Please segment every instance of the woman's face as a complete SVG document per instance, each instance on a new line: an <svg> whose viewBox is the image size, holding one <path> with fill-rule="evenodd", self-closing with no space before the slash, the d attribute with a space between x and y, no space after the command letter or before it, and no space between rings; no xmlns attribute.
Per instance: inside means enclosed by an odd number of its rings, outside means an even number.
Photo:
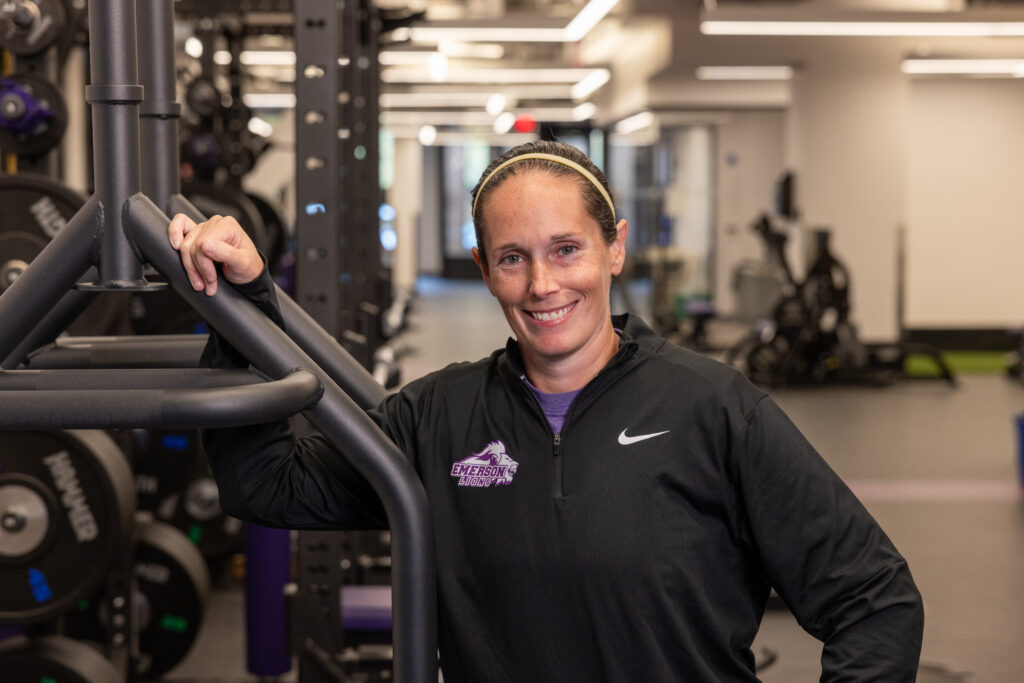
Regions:
<svg viewBox="0 0 1024 683"><path fill-rule="evenodd" d="M484 254L473 250L490 292L497 298L528 362L552 362L582 354L581 359L586 360L593 354L595 363L604 364L609 358L601 358L615 337L610 322L609 293L612 276L621 273L627 228L624 220L619 222L617 239L611 245L604 241L598 224L585 210L578 178L533 171L512 176L496 188L481 207L485 219Z"/></svg>

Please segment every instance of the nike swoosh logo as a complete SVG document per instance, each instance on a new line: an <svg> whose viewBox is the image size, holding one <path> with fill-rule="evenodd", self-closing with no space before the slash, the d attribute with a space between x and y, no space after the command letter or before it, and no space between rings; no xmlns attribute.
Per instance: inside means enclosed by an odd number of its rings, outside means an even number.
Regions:
<svg viewBox="0 0 1024 683"><path fill-rule="evenodd" d="M618 436L618 443L622 445L629 445L652 438L668 433L669 430L653 433L634 436L627 436L625 428Z"/></svg>

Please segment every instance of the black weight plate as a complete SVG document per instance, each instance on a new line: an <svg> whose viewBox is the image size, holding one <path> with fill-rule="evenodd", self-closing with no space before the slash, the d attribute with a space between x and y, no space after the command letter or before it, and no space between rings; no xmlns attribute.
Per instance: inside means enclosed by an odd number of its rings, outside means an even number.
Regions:
<svg viewBox="0 0 1024 683"><path fill-rule="evenodd" d="M234 217L251 238L258 249L267 255L269 246L264 222L256 205L241 191L228 186L196 181L182 183L182 194L202 213L208 217L217 215Z"/></svg>
<svg viewBox="0 0 1024 683"><path fill-rule="evenodd" d="M30 263L46 245L66 224L87 201L86 197L45 176L28 173L21 173L14 175L0 175L0 206L4 209L0 220L0 269L13 260L19 259ZM69 328L70 333L83 336L121 334L128 332L128 316L129 296L122 294L105 294L98 297ZM0 282L0 293L9 284Z"/></svg>
<svg viewBox="0 0 1024 683"><path fill-rule="evenodd" d="M50 114L44 118L40 118L30 131L0 125L0 146L5 152L27 157L37 157L59 145L67 126L68 114L66 103L57 87L43 78L30 74L13 74L4 78L8 83L12 82L22 89L27 95L35 100L38 106Z"/></svg>
<svg viewBox="0 0 1024 683"><path fill-rule="evenodd" d="M0 175L0 204L3 208L3 215L0 219L0 233L17 232L36 235L47 243L54 237L86 202L88 198L45 176L26 173L20 173L15 175Z"/></svg>
<svg viewBox="0 0 1024 683"><path fill-rule="evenodd" d="M0 293L6 290L46 245L45 241L38 236L31 233L11 232L0 232Z"/></svg>
<svg viewBox="0 0 1024 683"><path fill-rule="evenodd" d="M135 474L138 509L154 512L161 501L185 488L192 473L204 467L206 462L200 443L200 434L198 430L183 430L141 429L133 431L132 440L133 467Z"/></svg>
<svg viewBox="0 0 1024 683"><path fill-rule="evenodd" d="M105 573L114 553L121 547L133 524L134 496L132 473L122 452L105 432L94 430L66 430L62 431L11 431L2 433L3 447L0 451L0 501L6 507L0 514L6 521L4 548L18 547L0 554L0 624L29 624L52 619L93 590ZM47 528L41 533L35 520L41 515L36 511L40 502L44 505ZM29 541L21 542L22 534L29 536Z"/></svg>
<svg viewBox="0 0 1024 683"><path fill-rule="evenodd" d="M201 626L210 585L209 574L202 556L192 543L177 529L163 522L147 521L138 523L136 534L134 575L136 587L133 597L133 616L138 637L138 655L133 664L134 673L143 678L157 678L174 668L190 651ZM64 634L103 645L105 638L105 613L100 594L81 602L64 616Z"/></svg>
<svg viewBox="0 0 1024 683"><path fill-rule="evenodd" d="M52 45L61 35L64 29L66 18L65 8L61 0L33 0L38 9L38 17L32 26L22 28L17 26L12 22L0 22L0 45L19 56L33 55L43 51Z"/></svg>
<svg viewBox="0 0 1024 683"><path fill-rule="evenodd" d="M39 638L19 637L0 643L0 670L3 674L3 683L40 683L50 681L54 683L117 683L125 680L123 675L106 659L91 647L63 636L47 636Z"/></svg>
<svg viewBox="0 0 1024 683"><path fill-rule="evenodd" d="M198 635L210 586L210 579L202 555L182 533L170 525L158 522L151 522L139 526L134 571L142 603L138 612L145 618L139 625L139 645L140 657L136 666L136 673L148 677L158 677L170 670L187 655Z"/></svg>
<svg viewBox="0 0 1024 683"><path fill-rule="evenodd" d="M197 547L204 557L213 558L223 557L240 549L243 525L240 520L226 515L220 510L217 485L213 478L205 473L195 473L182 489L169 495L156 506L156 516L181 530Z"/></svg>

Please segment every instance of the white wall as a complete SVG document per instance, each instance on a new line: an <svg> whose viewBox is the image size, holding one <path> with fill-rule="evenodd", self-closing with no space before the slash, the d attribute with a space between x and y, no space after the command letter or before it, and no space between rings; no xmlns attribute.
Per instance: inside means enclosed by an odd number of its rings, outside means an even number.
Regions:
<svg viewBox="0 0 1024 683"><path fill-rule="evenodd" d="M735 111L718 125L717 162L716 247L713 289L716 307L721 314L728 315L735 311L735 296L732 287L733 271L742 260L760 260L763 253L760 238L749 228L754 219L772 206L774 181L784 169L784 138L785 114L781 111Z"/></svg>
<svg viewBox="0 0 1024 683"><path fill-rule="evenodd" d="M1024 84L1014 79L918 79L911 82L911 123L908 139L909 155L906 322L910 328L1002 328L1019 326L1024 316L1024 279L1020 265L1024 256L1024 115Z"/></svg>

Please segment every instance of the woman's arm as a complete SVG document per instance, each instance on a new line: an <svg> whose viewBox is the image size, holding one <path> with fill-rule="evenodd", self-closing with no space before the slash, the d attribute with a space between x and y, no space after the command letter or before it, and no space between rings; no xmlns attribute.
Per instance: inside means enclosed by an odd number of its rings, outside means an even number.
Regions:
<svg viewBox="0 0 1024 683"><path fill-rule="evenodd" d="M297 439L288 420L272 423L203 431L203 443L220 492L220 503L226 514L268 526L310 529L358 529L385 528L386 521L381 504L369 484L327 440L319 436ZM226 279L283 329L284 325L272 280L262 257L236 220L217 216L198 225L179 213L170 223L168 233L171 244L182 253L182 260L194 289L215 295L218 269L222 270ZM201 361L204 366L224 368L249 367L248 361L213 329Z"/></svg>

